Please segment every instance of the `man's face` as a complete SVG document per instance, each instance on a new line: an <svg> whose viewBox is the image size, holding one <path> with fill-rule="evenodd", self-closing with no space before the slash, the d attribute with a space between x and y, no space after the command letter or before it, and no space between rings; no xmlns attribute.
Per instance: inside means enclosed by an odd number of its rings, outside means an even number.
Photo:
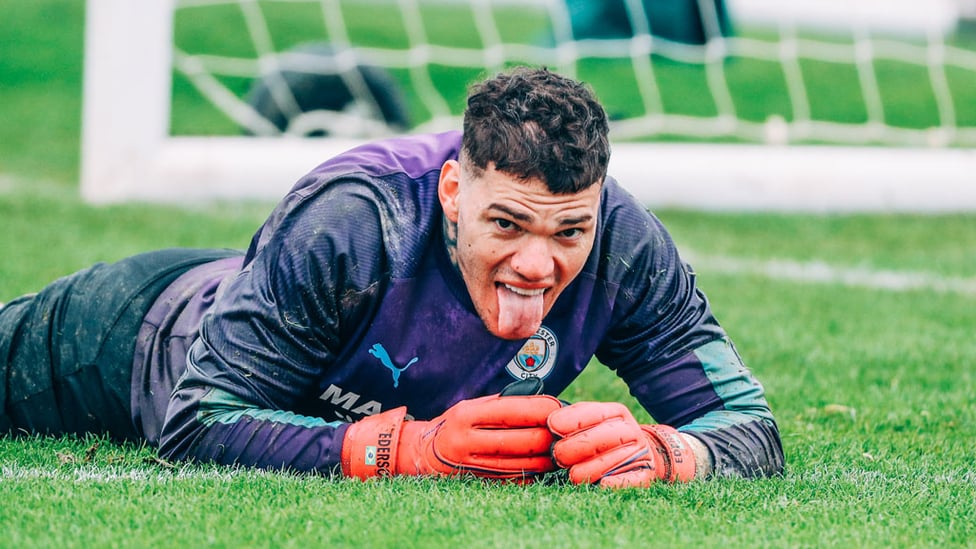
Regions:
<svg viewBox="0 0 976 549"><path fill-rule="evenodd" d="M491 333L504 339L525 339L535 333L561 293L580 272L593 246L602 185L595 184L576 194L552 194L540 179L522 180L498 171L491 164L478 179L456 161L448 161L442 168L439 186L439 195L446 217L457 226L455 258L476 310Z"/></svg>

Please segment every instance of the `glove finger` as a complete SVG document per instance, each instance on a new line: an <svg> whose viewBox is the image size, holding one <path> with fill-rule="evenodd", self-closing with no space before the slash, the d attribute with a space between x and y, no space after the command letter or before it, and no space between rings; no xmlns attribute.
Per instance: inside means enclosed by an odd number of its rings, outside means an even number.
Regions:
<svg viewBox="0 0 976 549"><path fill-rule="evenodd" d="M586 461L581 462L569 468L569 479L576 484L589 484L602 481L606 477L631 471L647 469L653 470L653 463L652 458L646 445L638 444L634 444L619 447ZM557 459L557 464L561 465Z"/></svg>
<svg viewBox="0 0 976 549"><path fill-rule="evenodd" d="M452 463L448 461L443 461L444 464L456 469L460 473L468 473L487 478L511 478L532 475L536 475L554 471L558 469L549 456L539 456L537 457L500 458L487 457L474 459L464 463Z"/></svg>
<svg viewBox="0 0 976 549"><path fill-rule="evenodd" d="M549 416L547 422L549 427L555 434L565 437L577 432L588 429L609 419L616 418L628 420L638 425L630 411L623 404L614 402L579 402L553 411Z"/></svg>
<svg viewBox="0 0 976 549"><path fill-rule="evenodd" d="M557 441L552 448L553 456L561 466L568 467L589 460L613 450L618 447L640 444L646 445L646 437L637 424L618 418L613 418L587 429L576 432L567 437Z"/></svg>
<svg viewBox="0 0 976 549"><path fill-rule="evenodd" d="M600 480L599 484L601 488L616 489L633 487L648 488L657 478L654 468L649 467L640 467L616 474L609 475Z"/></svg>
<svg viewBox="0 0 976 549"><path fill-rule="evenodd" d="M464 463L482 456L499 457L512 457L541 456L551 460L551 450L554 440L550 431L543 427L496 429L456 429L446 426L438 435L434 444L437 452L446 459L460 463Z"/></svg>
<svg viewBox="0 0 976 549"><path fill-rule="evenodd" d="M501 397L496 395L457 403L445 416L450 416L450 423L485 429L501 429L525 427L545 427L548 416L562 406L559 400L549 395L525 396L509 396Z"/></svg>
<svg viewBox="0 0 976 549"><path fill-rule="evenodd" d="M557 468L550 453L553 440L551 432L545 427L496 430L469 430L461 432L449 430L441 430L433 444L434 457L444 464L480 476L518 476L522 474L535 474L553 471Z"/></svg>

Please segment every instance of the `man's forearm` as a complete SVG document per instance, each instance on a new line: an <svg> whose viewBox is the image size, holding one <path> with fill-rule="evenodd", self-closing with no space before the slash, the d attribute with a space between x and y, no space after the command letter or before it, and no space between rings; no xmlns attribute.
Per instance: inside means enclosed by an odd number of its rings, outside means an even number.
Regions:
<svg viewBox="0 0 976 549"><path fill-rule="evenodd" d="M268 410L250 406L218 389L182 388L174 394L164 426L159 448L162 458L197 461L271 469L285 469L307 472L330 473L338 470L341 457L341 445L348 424L339 422L329 423L320 419L277 410Z"/></svg>
<svg viewBox="0 0 976 549"><path fill-rule="evenodd" d="M698 430L688 430L682 433L687 438L695 438L697 443L706 448L702 455L707 455L709 460L708 468L710 476L737 476L748 478L770 476L782 473L785 461L779 432L774 422L762 419L730 425L718 429ZM696 450L696 461L699 456Z"/></svg>

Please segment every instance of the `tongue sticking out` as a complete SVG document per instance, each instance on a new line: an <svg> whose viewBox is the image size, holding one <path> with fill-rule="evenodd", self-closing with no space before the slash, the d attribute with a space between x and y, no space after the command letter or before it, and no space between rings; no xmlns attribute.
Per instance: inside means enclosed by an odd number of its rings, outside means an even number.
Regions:
<svg viewBox="0 0 976 549"><path fill-rule="evenodd" d="M503 337L514 339L531 337L539 328L543 319L544 297L542 291L535 295L519 295L503 285L499 285L496 290L499 308L498 319L498 326L499 334Z"/></svg>

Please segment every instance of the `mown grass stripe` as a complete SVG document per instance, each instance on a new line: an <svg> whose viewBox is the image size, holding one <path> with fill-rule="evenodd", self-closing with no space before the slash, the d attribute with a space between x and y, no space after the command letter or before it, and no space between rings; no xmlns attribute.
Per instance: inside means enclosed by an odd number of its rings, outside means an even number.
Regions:
<svg viewBox="0 0 976 549"><path fill-rule="evenodd" d="M703 273L740 274L761 276L770 279L806 283L832 284L898 292L913 291L929 291L967 296L976 296L976 278L947 276L929 272L876 269L832 265L822 261L798 261L786 259L754 259L696 253L685 251L682 256Z"/></svg>

